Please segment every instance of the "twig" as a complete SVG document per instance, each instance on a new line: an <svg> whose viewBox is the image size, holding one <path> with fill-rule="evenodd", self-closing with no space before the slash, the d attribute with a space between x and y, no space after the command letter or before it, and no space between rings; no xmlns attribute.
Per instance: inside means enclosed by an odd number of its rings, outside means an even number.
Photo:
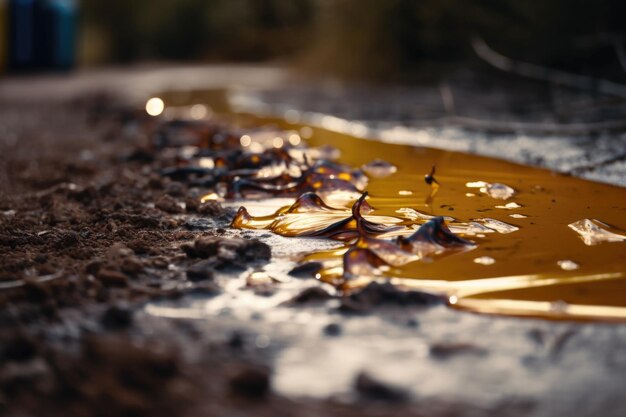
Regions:
<svg viewBox="0 0 626 417"><path fill-rule="evenodd" d="M445 119L450 123L466 129L486 131L493 133L515 133L522 132L530 134L561 135L585 135L591 133L605 131L621 131L626 130L626 120L609 120L600 122L578 123L563 124L501 121L476 119L462 116L453 116Z"/></svg>
<svg viewBox="0 0 626 417"><path fill-rule="evenodd" d="M472 46L476 54L485 61L498 69L525 77L538 80L545 81L573 88L590 91L595 91L609 95L626 98L626 85L619 84L608 80L598 79L549 68L534 64L523 62L513 60L495 51L487 45L481 37L475 37L472 42Z"/></svg>
<svg viewBox="0 0 626 417"><path fill-rule="evenodd" d="M557 335L554 339L549 348L549 355L554 358L560 355L564 348L566 344L577 332L575 329L570 328L570 329L565 330Z"/></svg>
<svg viewBox="0 0 626 417"><path fill-rule="evenodd" d="M614 156L604 160L598 162L585 165L572 169L570 172L575 175L579 175L586 172L591 172L597 169L608 165L626 160L626 153L621 153L621 154Z"/></svg>
<svg viewBox="0 0 626 417"><path fill-rule="evenodd" d="M62 272L58 272L50 275L41 276L30 280L26 279L15 280L7 281L0 282L0 291L4 290L8 290L22 287L30 282L38 283L43 283L51 281L56 279L62 276Z"/></svg>

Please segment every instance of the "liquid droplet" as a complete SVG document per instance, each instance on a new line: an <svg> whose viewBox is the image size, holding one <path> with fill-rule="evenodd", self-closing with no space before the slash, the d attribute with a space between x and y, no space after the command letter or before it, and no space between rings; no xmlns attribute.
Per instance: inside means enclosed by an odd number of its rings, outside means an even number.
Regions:
<svg viewBox="0 0 626 417"><path fill-rule="evenodd" d="M564 270L569 271L575 270L579 268L579 265L574 262L570 260L560 260L556 263Z"/></svg>
<svg viewBox="0 0 626 417"><path fill-rule="evenodd" d="M595 219L584 219L568 225L571 229L578 233L585 244L590 246L605 242L617 242L626 241L626 235L615 233L610 231L610 226Z"/></svg>
<svg viewBox="0 0 626 417"><path fill-rule="evenodd" d="M475 219L474 222L480 223L489 228L499 233L504 234L511 233L519 230L519 227L506 223L502 221L490 218L484 218L482 219Z"/></svg>
<svg viewBox="0 0 626 417"><path fill-rule="evenodd" d="M364 172L371 177L378 178L384 178L397 172L397 167L393 165L386 161L380 159L376 159L360 167Z"/></svg>
<svg viewBox="0 0 626 417"><path fill-rule="evenodd" d="M515 194L515 190L513 188L501 183L493 183L486 186L484 192L482 187L480 192L483 192L495 199L500 199L505 200L511 197Z"/></svg>
<svg viewBox="0 0 626 417"><path fill-rule="evenodd" d="M509 210L513 209L520 208L523 206L515 202L511 202L504 205L500 205L496 206L496 208Z"/></svg>
<svg viewBox="0 0 626 417"><path fill-rule="evenodd" d="M480 188L485 187L489 184L487 182L481 181L476 181L472 182L468 182L466 183L466 187L471 188Z"/></svg>
<svg viewBox="0 0 626 417"><path fill-rule="evenodd" d="M426 214L411 208L401 208L397 210L396 209L396 213L401 214L405 218L416 221L417 220L422 220L427 221L436 217L436 216ZM449 222L451 222L455 220L453 217L444 216L444 219Z"/></svg>
<svg viewBox="0 0 626 417"><path fill-rule="evenodd" d="M501 183L489 183L482 181L475 181L473 182L468 182L464 185L469 188L479 188L482 193L486 194L495 199L500 199L505 200L511 197L515 194L515 190L511 187Z"/></svg>
<svg viewBox="0 0 626 417"><path fill-rule="evenodd" d="M476 258L472 261L475 263L485 265L491 265L495 263L496 262L494 258L487 256L484 256Z"/></svg>
<svg viewBox="0 0 626 417"><path fill-rule="evenodd" d="M461 223L451 224L450 229L455 233L460 233L468 235L475 235L479 237L479 234L488 233L494 233L495 230L476 222L473 221L466 224Z"/></svg>

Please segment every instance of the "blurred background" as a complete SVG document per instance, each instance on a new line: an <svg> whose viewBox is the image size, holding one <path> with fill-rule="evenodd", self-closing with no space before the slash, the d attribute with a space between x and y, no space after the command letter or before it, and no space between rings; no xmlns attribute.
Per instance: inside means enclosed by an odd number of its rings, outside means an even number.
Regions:
<svg viewBox="0 0 626 417"><path fill-rule="evenodd" d="M480 37L495 51L513 59L611 79L621 79L626 68L625 33L626 2L622 0L474 0L217 0L0 0L0 66L13 72L116 65L143 62L199 61L204 62L284 62L306 71L356 79L383 80L407 80L435 74L443 68L471 65L479 60L471 43Z"/></svg>

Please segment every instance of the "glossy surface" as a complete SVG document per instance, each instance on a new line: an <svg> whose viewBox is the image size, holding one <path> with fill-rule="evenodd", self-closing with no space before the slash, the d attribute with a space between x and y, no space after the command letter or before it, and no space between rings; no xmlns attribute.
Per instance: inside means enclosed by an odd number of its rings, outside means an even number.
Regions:
<svg viewBox="0 0 626 417"><path fill-rule="evenodd" d="M468 224L474 221L495 229L494 233L459 233L478 244L475 249L427 261L417 261L383 271L383 275L396 278L395 282L409 287L445 293L454 307L483 312L558 318L626 319L626 242L618 240L589 245L569 225L585 219L596 219L610 227L610 232L622 235L626 227L626 189L559 175L548 171L483 157L433 149L388 144L351 137L324 129L314 128L308 146L332 145L340 151L340 162L357 168L379 158L397 167L397 172L383 178L370 177L367 189L370 195L368 202L375 209L367 217L375 222L378 215L406 220L407 208L426 215L453 217L455 221L451 223ZM502 184L515 190L515 194L506 199L490 197L488 184L483 193L470 186L480 181L490 184ZM441 185L431 205L425 204L432 189L423 180L434 163L437 167L437 180ZM328 254L316 254L308 257L314 259L343 256L343 250ZM577 264L578 269L568 270L561 268L563 259ZM349 286L364 285L368 278L352 281ZM280 128L299 128L273 120ZM492 259L494 262L476 262L476 259ZM423 223L426 219L414 219L415 224ZM389 224L388 220L380 218L379 222ZM497 228L500 223L511 227ZM334 267L335 276L340 268ZM327 275L333 277L332 268Z"/></svg>
<svg viewBox="0 0 626 417"><path fill-rule="evenodd" d="M323 260L326 266L318 277L349 290L381 277L391 278L398 285L446 294L450 306L479 312L564 319L626 320L626 243L623 239L626 228L626 189L555 174L551 172L495 159L435 149L390 144L358 138L325 129L291 124L279 119L260 118L248 115L230 115L230 120L243 126L269 126L289 132L299 132L298 149L308 148L311 158L326 157L353 168L391 166L383 175L371 175L365 188L369 193L368 204L374 209L364 214L368 221L401 228L375 237L391 241L399 235L409 235L432 216L445 216L451 231L477 244L468 250L435 252L430 256L404 259L392 266L380 264L364 251L346 255L347 247L321 253L303 253L302 260ZM286 236L310 235L350 216L350 206L356 195L332 202L333 192L322 197L332 209L325 208L289 214L285 207L273 215L255 219L253 210L234 221L236 227L268 229ZM345 258L369 259L370 268L353 268L347 281L343 269ZM435 190L424 181L434 164L439 188ZM594 231L594 226L606 229L590 237L580 231ZM340 227L355 229L355 222L350 219ZM330 238L322 233L318 238Z"/></svg>

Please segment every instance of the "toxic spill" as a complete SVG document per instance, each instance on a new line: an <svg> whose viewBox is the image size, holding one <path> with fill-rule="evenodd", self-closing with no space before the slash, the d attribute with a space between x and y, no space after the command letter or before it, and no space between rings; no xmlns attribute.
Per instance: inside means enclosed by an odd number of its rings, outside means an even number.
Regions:
<svg viewBox="0 0 626 417"><path fill-rule="evenodd" d="M348 292L377 279L389 279L398 286L443 294L451 307L479 312L561 319L626 320L626 190L494 159L435 149L397 145L362 139L320 128L291 124L281 120L232 115L230 122L243 127L227 139L246 151L240 156L255 172L240 169L240 175L227 175L208 198L252 198L293 197L293 203L268 216L256 216L244 201L231 225L236 228L269 230L280 235L336 240L344 245L332 251L303 254L297 261L303 263L314 261L322 265L316 277Z"/></svg>
<svg viewBox="0 0 626 417"><path fill-rule="evenodd" d="M315 129L308 143L312 148L332 144L338 151L338 163L370 172L366 188L369 193L366 209L361 211L363 220L380 229L359 237L356 220L349 207L329 204L333 192L326 192L328 199L304 195L289 208L283 208L273 215L257 218L242 208L233 223L234 227L267 229L284 236L313 236L348 241L344 249L305 255L301 261L317 261L325 265L318 275L321 279L347 289L355 288L379 277L391 278L398 285L447 294L451 306L483 312L561 318L626 319L626 244L620 231L626 229L626 191L616 187L594 183L502 161L439 150L393 145L359 139L321 129ZM431 242L421 243L421 249L403 249L402 240L408 240L424 225L435 227L432 219L442 215L449 231L468 243L448 245ZM433 164L437 167L438 190L432 198L433 188L423 178ZM385 164L391 166L389 175L380 175Z"/></svg>

